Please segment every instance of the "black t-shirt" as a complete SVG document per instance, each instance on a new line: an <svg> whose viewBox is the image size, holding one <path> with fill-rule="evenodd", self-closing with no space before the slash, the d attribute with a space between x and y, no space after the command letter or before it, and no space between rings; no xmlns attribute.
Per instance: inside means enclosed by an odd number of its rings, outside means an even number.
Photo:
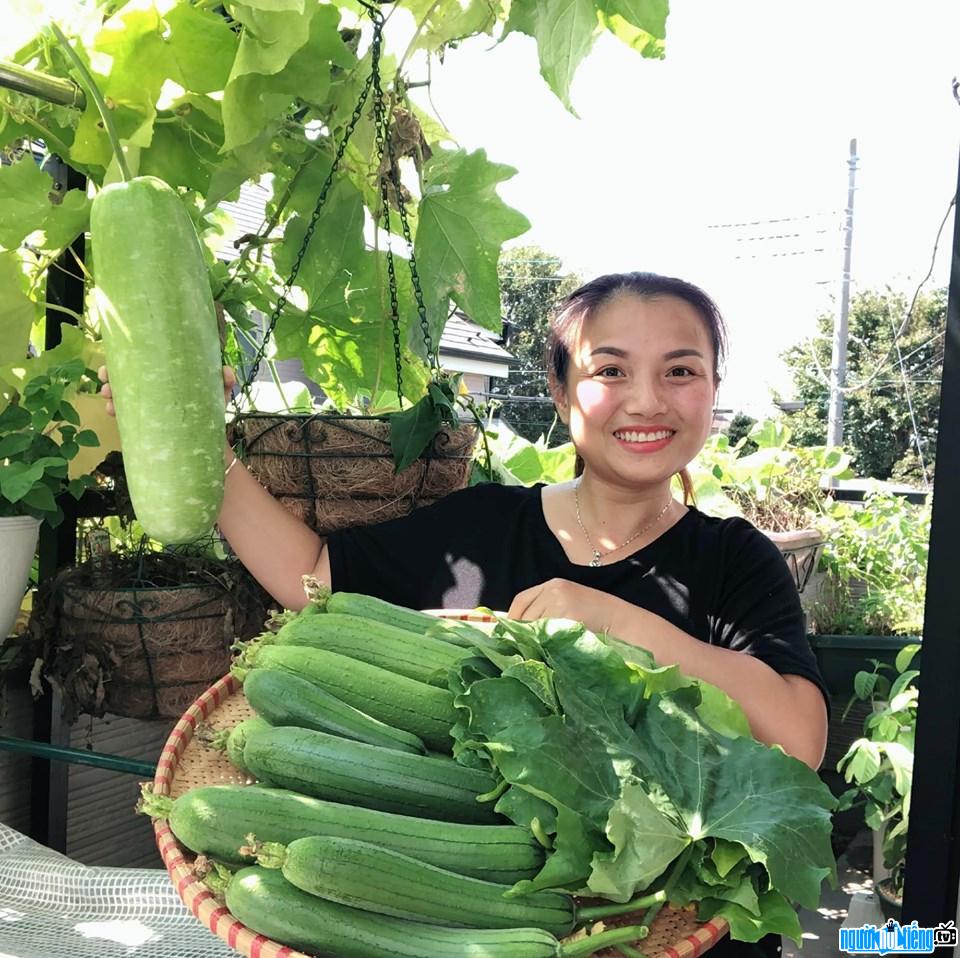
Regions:
<svg viewBox="0 0 960 958"><path fill-rule="evenodd" d="M572 563L546 522L541 505L540 484L530 487L485 483L453 493L400 519L333 532L327 539L333 589L362 592L416 609L488 607L506 612L518 592L553 578L564 578L611 594L655 613L700 640L756 656L779 673L805 676L827 693L805 631L805 622L793 576L776 546L748 522L739 518L715 519L691 507L681 519L656 540L625 558L596 568Z"/></svg>
<svg viewBox="0 0 960 958"><path fill-rule="evenodd" d="M656 540L623 559L596 568L572 563L544 519L539 485L528 487L485 483L453 493L400 519L333 532L327 539L333 589L370 594L408 607L422 609L487 607L506 612L517 593L552 578L563 578L603 591L655 613L701 641L754 655L779 673L801 675L820 687L829 710L829 697L805 632L805 622L793 576L776 546L745 519L715 519L693 508ZM723 939L707 953L718 958L777 955L781 938L770 934L755 946Z"/></svg>

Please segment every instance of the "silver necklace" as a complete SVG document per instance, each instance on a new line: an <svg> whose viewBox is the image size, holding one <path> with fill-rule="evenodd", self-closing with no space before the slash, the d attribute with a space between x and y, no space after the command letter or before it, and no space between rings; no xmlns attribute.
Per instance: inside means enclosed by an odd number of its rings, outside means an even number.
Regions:
<svg viewBox="0 0 960 958"><path fill-rule="evenodd" d="M575 486L575 494L576 516L579 525L593 554L592 560L588 563L590 567L600 567L602 554L594 545L591 538L584 525L581 516L579 494L579 487L582 481L582 476ZM656 517L632 535L619 546L609 550L608 554L622 549L652 527L664 516L673 500L672 494Z"/></svg>

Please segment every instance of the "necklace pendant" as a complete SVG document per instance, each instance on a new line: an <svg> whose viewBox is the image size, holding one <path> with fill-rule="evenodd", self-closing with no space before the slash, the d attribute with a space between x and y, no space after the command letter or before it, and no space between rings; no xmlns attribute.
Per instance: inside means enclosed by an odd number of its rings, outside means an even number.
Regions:
<svg viewBox="0 0 960 958"><path fill-rule="evenodd" d="M590 567L601 567L601 554L598 550L594 549L593 552L593 557L589 563Z"/></svg>

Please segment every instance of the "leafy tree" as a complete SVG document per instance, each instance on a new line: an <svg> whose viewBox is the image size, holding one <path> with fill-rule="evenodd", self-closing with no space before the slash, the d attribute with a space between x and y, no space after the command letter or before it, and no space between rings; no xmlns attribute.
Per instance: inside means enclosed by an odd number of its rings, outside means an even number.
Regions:
<svg viewBox="0 0 960 958"><path fill-rule="evenodd" d="M757 420L742 411L736 414L731 421L727 431L728 438L730 446L735 446L740 439L746 437ZM740 451L741 456L749 455L758 450L758 444L749 438Z"/></svg>
<svg viewBox="0 0 960 958"><path fill-rule="evenodd" d="M847 389L844 407L844 446L851 454L853 467L858 475L921 484L924 475L916 447L910 410L911 404L928 477L932 481L938 419L940 382L942 374L946 315L946 289L918 296L907 324L909 301L888 288L885 292L865 291L851 299L847 364ZM834 315L826 314L818 318L818 335L790 348L782 355L793 374L796 397L806 403L803 409L789 416L796 444L815 445L825 442L828 413L828 387Z"/></svg>
<svg viewBox="0 0 960 958"><path fill-rule="evenodd" d="M551 446L568 441L569 434L559 419L554 426L555 412L548 387L544 356L550 316L558 303L581 283L579 275L563 272L561 260L537 246L522 246L505 251L501 256L499 270L501 299L509 330L509 350L519 362L511 368L508 380L496 382L495 389L503 404L501 414L511 428L531 442L550 432Z"/></svg>

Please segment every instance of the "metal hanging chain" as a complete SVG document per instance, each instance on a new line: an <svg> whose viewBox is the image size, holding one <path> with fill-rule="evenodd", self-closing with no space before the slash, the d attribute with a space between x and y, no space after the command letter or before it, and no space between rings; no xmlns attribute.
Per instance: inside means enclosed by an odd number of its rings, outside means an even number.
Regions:
<svg viewBox="0 0 960 958"><path fill-rule="evenodd" d="M397 382L398 404L403 408L402 371L398 294L395 263L390 237L391 229L390 187L392 185L403 236L408 248L411 279L418 315L433 379L437 378L439 368L429 329L411 232L408 221L399 170L390 135L390 117L387 110L380 77L379 48L376 48L371 57L371 71L374 93L374 117L375 139L381 202L381 223L387 239L386 253ZM379 11L371 11L374 22L383 21Z"/></svg>
<svg viewBox="0 0 960 958"><path fill-rule="evenodd" d="M249 399L250 387L255 380L271 337L281 314L286 305L324 206L335 175L340 165L347 145L361 117L373 80L372 70L365 82L337 150L329 172L323 184L295 260L280 296L271 313L267 328L264 332L252 365L241 387L242 393ZM372 41L372 58L374 62L378 61L382 34L383 19L379 12L371 10L370 15L374 22L374 31Z"/></svg>
<svg viewBox="0 0 960 958"><path fill-rule="evenodd" d="M409 265L414 295L429 362L432 368L436 369L438 365L432 344L414 248L413 241L403 197L398 165L389 133L390 119L384 108L384 98L380 83L379 71L376 70L373 77L375 92L375 109L379 109L380 117L380 131L377 140L379 158L382 163L382 154L385 146L389 167L390 182L393 186L404 239L409 247Z"/></svg>
<svg viewBox="0 0 960 958"><path fill-rule="evenodd" d="M322 187L295 261L272 313L251 367L240 390L248 397L273 332L290 294L347 145L359 121L370 90L374 90L374 129L382 210L381 221L388 238L386 253L398 401L403 406L402 383L402 355L400 337L398 287L394 257L389 241L391 229L390 198L389 192L392 184L404 240L408 245L411 281L420 324L433 380L437 378L439 367L428 325L423 295L397 162L390 136L390 120L381 83L380 70L384 18L380 10L360 0L373 22L373 34L371 42L371 71L365 82L330 169ZM381 172L386 157L386 176Z"/></svg>
<svg viewBox="0 0 960 958"><path fill-rule="evenodd" d="M386 255L396 377L396 389L399 407L403 409L402 370L399 313L398 290L392 246L390 239L391 227L391 218L389 198L389 185L393 181L384 175L383 166L385 150L385 141L389 141L389 122L385 120L384 99L380 80L379 47L374 47L371 57L371 80L374 91L374 126L377 168L381 206L381 224L386 240ZM381 16L377 11L370 13L376 25Z"/></svg>

